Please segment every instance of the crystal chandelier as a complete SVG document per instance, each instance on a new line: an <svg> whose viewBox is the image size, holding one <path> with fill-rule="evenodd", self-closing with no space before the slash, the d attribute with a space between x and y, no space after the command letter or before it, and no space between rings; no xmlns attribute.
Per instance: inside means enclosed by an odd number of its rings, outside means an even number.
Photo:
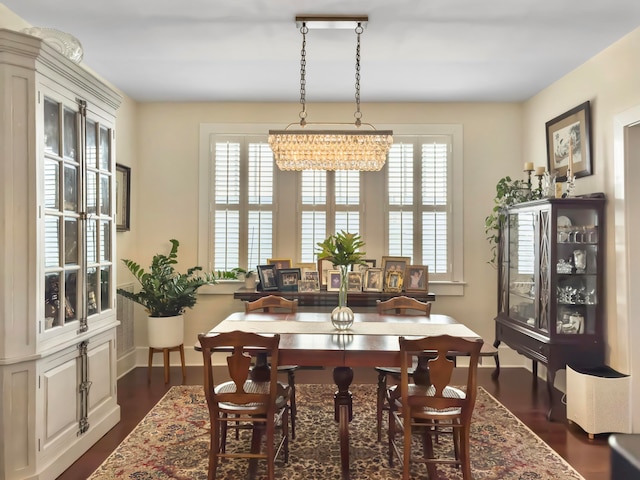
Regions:
<svg viewBox="0 0 640 480"><path fill-rule="evenodd" d="M360 36L369 17L333 17L329 16L315 17L296 17L296 21L302 35L302 43L300 69L300 100L301 106L299 128L295 128L298 124L293 122L283 130L270 130L268 140L278 166L282 170L345 170L378 171L383 167L390 147L393 142L393 132L389 130L377 130L370 124L361 122L360 99ZM338 123L308 123L305 98L306 90L306 36L309 28L308 24L313 24L321 28L335 28L339 26L354 24L357 38L356 59L356 90L355 94L356 108L354 124ZM352 125L351 129L324 129L306 130L309 125L318 126L343 126Z"/></svg>

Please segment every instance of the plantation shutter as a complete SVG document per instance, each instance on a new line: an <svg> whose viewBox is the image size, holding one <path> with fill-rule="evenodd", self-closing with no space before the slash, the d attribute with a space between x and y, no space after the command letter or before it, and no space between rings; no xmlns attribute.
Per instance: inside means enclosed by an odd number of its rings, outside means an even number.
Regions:
<svg viewBox="0 0 640 480"><path fill-rule="evenodd" d="M388 204L389 208L388 219L388 251L390 256L408 256L413 258L414 212L414 143L394 143L389 152L387 164L388 172Z"/></svg>
<svg viewBox="0 0 640 480"><path fill-rule="evenodd" d="M430 143L422 144L422 183L421 187L422 193L422 264L429 266L430 273L444 273L448 272L449 256L449 250L448 233L449 223L447 214L449 205L448 180L448 156L449 144L440 140Z"/></svg>
<svg viewBox="0 0 640 480"><path fill-rule="evenodd" d="M229 270L239 267L250 269L263 262L272 255L273 233L274 179L272 151L266 142L248 137L237 137L232 140L218 139L215 144L214 172L213 255L215 270Z"/></svg>
<svg viewBox="0 0 640 480"><path fill-rule="evenodd" d="M301 244L300 249L302 262L309 263L315 261L315 250L317 243L323 241L327 235L327 171L301 171L301 201L302 205L301 220Z"/></svg>

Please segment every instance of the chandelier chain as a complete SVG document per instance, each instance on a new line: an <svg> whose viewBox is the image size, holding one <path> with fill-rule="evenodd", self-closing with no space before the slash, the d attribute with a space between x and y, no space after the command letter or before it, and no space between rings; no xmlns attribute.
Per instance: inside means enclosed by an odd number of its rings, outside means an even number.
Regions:
<svg viewBox="0 0 640 480"><path fill-rule="evenodd" d="M361 120L362 114L360 110L360 75L361 43L361 34L364 30L360 22L355 29L357 37L356 56L355 90L356 110L354 116L356 120L355 125L359 127L361 124Z"/></svg>
<svg viewBox="0 0 640 480"><path fill-rule="evenodd" d="M308 32L308 28L304 22L300 29L302 36L301 61L300 62L300 102L302 106L302 110L299 115L300 119L300 125L305 127L307 114L306 109L306 99L305 101L306 93L306 35Z"/></svg>

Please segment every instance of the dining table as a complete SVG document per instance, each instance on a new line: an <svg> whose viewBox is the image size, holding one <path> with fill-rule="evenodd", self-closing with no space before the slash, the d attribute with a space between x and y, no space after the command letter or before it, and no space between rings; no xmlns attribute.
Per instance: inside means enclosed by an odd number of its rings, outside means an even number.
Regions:
<svg viewBox="0 0 640 480"><path fill-rule="evenodd" d="M234 312L210 330L209 334L229 332L237 330L262 334L280 334L279 364L312 367L333 367L333 379L337 387L334 397L335 420L338 424L342 478L350 479L349 423L353 417L352 395L349 388L353 380L353 367L400 366L399 336L418 338L428 336L447 335L474 340L482 339L479 335L450 316L441 314L432 314L427 317L412 315L386 315L375 312L354 313L354 322L348 330L338 331L331 322L330 312L299 311L295 313L252 313Z"/></svg>

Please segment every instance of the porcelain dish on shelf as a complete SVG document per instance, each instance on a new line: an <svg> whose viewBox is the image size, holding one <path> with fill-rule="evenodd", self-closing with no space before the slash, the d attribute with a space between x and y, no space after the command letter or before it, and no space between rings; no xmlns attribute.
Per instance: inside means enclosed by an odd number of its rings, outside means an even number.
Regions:
<svg viewBox="0 0 640 480"><path fill-rule="evenodd" d="M557 226L566 228L567 227L571 227L572 225L572 221L566 216L558 216L557 219Z"/></svg>
<svg viewBox="0 0 640 480"><path fill-rule="evenodd" d="M53 28L39 27L22 28L21 32L41 39L56 50L75 63L81 63L83 56L83 49L79 40L72 35Z"/></svg>

